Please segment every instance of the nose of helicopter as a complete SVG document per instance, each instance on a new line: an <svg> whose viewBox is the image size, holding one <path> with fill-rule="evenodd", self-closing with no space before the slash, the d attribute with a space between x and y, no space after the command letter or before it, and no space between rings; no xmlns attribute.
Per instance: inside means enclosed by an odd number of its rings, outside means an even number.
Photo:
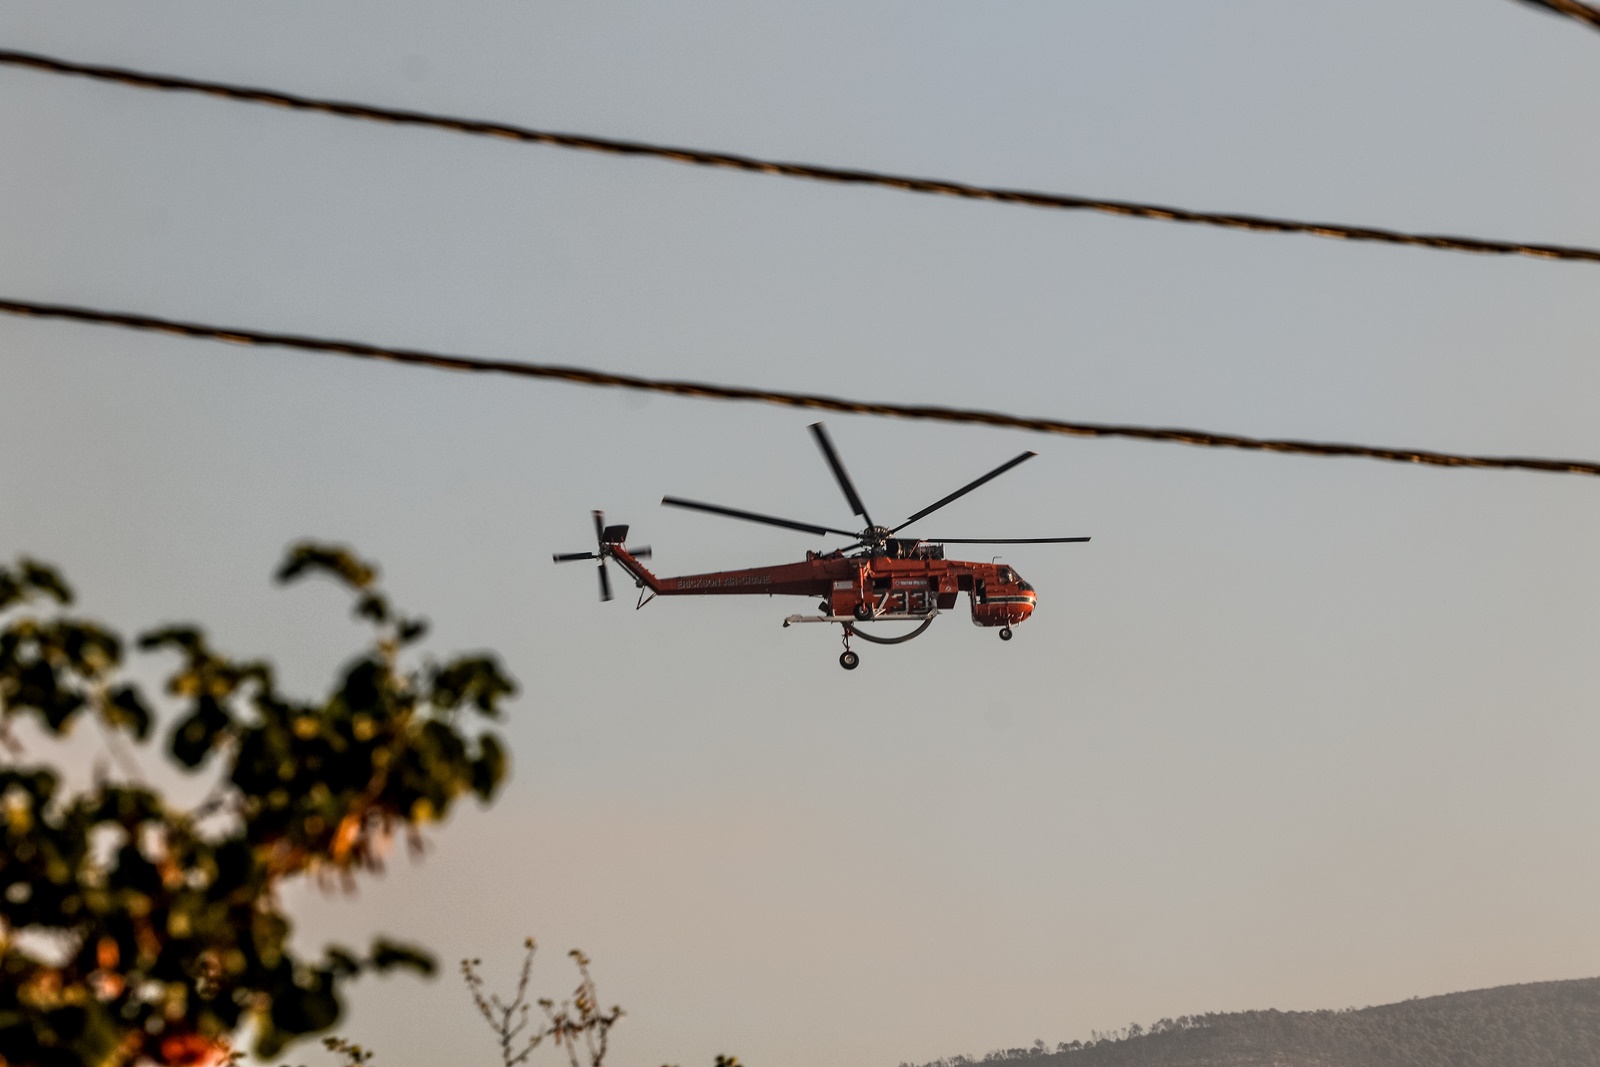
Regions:
<svg viewBox="0 0 1600 1067"><path fill-rule="evenodd" d="M1008 606L1012 609L1012 617L1015 622L1021 622L1030 617L1036 606L1036 594L1031 591L1019 594Z"/></svg>
<svg viewBox="0 0 1600 1067"><path fill-rule="evenodd" d="M1002 595L988 597L981 604L975 601L972 605L972 619L975 625L986 627L1006 627L1015 625L1030 617L1036 605L1036 594L1030 590L1010 592Z"/></svg>

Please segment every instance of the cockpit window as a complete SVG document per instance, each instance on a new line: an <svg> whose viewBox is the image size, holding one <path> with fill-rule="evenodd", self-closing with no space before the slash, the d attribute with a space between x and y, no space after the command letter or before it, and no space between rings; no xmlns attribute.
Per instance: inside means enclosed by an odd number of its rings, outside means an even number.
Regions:
<svg viewBox="0 0 1600 1067"><path fill-rule="evenodd" d="M998 581L1007 585L1013 585L1023 591L1032 591L1033 587L1019 576L1020 575L1008 566L1001 566L997 572Z"/></svg>

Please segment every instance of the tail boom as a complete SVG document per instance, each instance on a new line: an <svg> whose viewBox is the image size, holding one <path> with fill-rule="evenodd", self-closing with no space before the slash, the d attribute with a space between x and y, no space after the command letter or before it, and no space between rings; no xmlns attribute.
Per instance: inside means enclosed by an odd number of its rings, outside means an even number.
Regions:
<svg viewBox="0 0 1600 1067"><path fill-rule="evenodd" d="M688 595L782 595L827 596L832 587L831 578L810 562L662 578L655 575L621 545L610 546L611 557L641 584L659 596Z"/></svg>

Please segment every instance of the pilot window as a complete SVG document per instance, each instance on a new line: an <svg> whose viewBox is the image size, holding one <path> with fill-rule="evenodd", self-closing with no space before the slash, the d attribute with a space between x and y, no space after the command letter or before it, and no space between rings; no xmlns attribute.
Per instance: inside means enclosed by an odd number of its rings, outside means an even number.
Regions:
<svg viewBox="0 0 1600 1067"><path fill-rule="evenodd" d="M1008 567L1001 567L997 573L998 580L1002 583L1015 586L1022 591L1032 591L1033 587L1023 579L1012 569Z"/></svg>

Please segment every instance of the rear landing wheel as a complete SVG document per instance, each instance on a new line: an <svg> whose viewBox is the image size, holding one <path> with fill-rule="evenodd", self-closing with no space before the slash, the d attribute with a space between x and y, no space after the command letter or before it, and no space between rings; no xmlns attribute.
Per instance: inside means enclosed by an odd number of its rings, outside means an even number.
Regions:
<svg viewBox="0 0 1600 1067"><path fill-rule="evenodd" d="M1013 636L1013 631L1008 625L999 630L999 636L1002 641L1010 641Z"/></svg>
<svg viewBox="0 0 1600 1067"><path fill-rule="evenodd" d="M839 658L840 665L847 670L855 670L859 664L859 656L852 651L846 650Z"/></svg>

